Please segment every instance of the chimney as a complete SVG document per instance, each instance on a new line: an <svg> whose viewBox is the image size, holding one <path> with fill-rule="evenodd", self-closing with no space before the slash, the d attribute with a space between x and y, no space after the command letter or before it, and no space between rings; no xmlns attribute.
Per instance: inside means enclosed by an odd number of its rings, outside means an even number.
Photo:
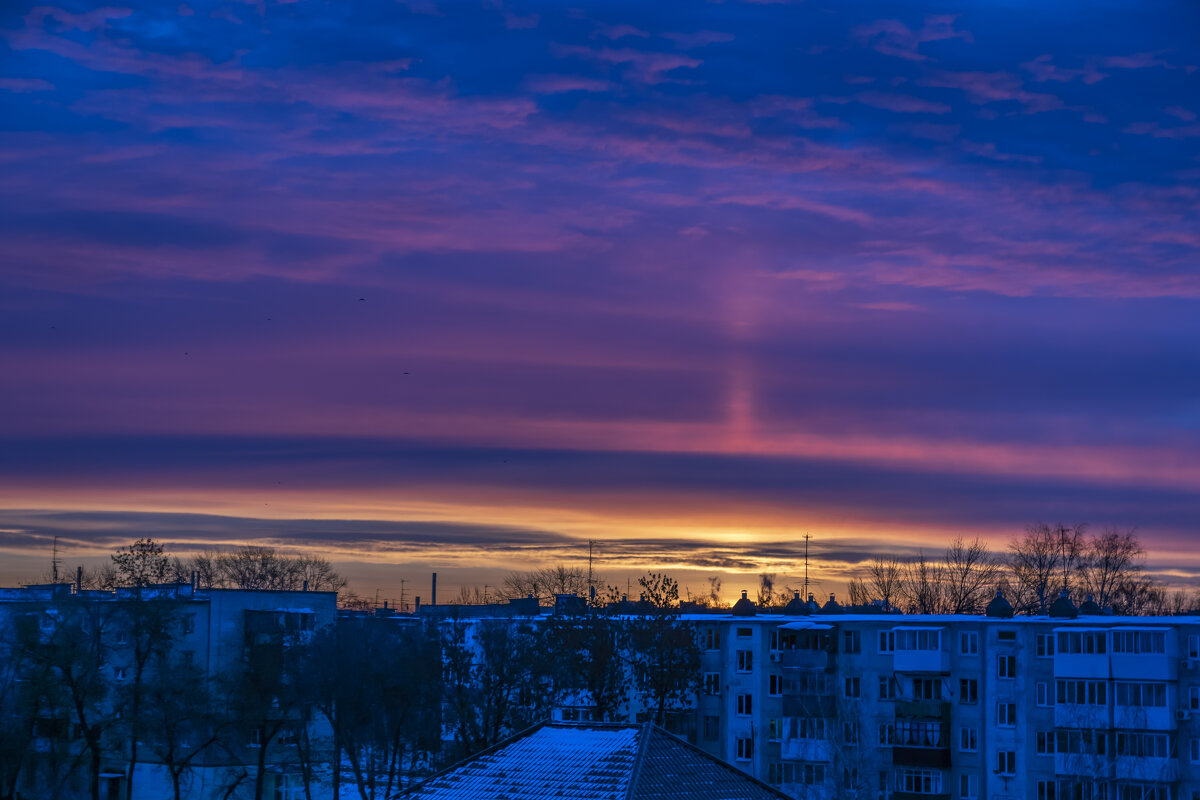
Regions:
<svg viewBox="0 0 1200 800"><path fill-rule="evenodd" d="M830 602L834 602L835 600L835 594L833 593L831 593L829 598Z"/></svg>
<svg viewBox="0 0 1200 800"><path fill-rule="evenodd" d="M195 592L197 588L198 580L198 574L196 570L192 570L191 575L191 587L193 592Z"/></svg>
<svg viewBox="0 0 1200 800"><path fill-rule="evenodd" d="M748 599L747 592L747 590L743 590L742 589L741 594L742 599Z"/></svg>
<svg viewBox="0 0 1200 800"><path fill-rule="evenodd" d="M385 612L388 608L388 602L386 599L383 604L383 610L385 610Z"/></svg>
<svg viewBox="0 0 1200 800"><path fill-rule="evenodd" d="M303 582L302 587L302 591L307 593L308 589L308 581L306 578ZM386 608L386 603L385 606Z"/></svg>
<svg viewBox="0 0 1200 800"><path fill-rule="evenodd" d="M82 591L82 567L77 565L76 578L75 590L77 594Z"/></svg>
<svg viewBox="0 0 1200 800"><path fill-rule="evenodd" d="M437 573L433 571L432 576L432 585L431 590L430 605L436 606L437 604L436 600L437 584Z"/></svg>
<svg viewBox="0 0 1200 800"><path fill-rule="evenodd" d="M421 600L420 596L415 596L415 606L414 611L419 612L421 605Z"/></svg>

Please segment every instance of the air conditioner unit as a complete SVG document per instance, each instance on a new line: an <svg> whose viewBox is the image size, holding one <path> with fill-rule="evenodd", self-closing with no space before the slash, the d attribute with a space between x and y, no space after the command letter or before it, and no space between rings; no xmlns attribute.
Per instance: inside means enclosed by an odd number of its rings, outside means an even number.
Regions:
<svg viewBox="0 0 1200 800"><path fill-rule="evenodd" d="M1200 659L1194 658L1188 658L1183 661L1183 665L1185 669L1194 670L1200 667Z"/></svg>
<svg viewBox="0 0 1200 800"><path fill-rule="evenodd" d="M1186 709L1177 709L1176 714L1177 720L1182 721L1189 720L1191 716L1191 711Z"/></svg>
<svg viewBox="0 0 1200 800"><path fill-rule="evenodd" d="M769 652L769 658L770 662L774 663L778 663L781 659L781 654L778 652Z"/></svg>

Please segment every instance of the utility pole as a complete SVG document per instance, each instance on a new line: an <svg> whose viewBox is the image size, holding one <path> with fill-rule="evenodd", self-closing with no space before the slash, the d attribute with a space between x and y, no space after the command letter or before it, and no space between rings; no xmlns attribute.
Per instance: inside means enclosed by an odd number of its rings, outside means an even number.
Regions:
<svg viewBox="0 0 1200 800"><path fill-rule="evenodd" d="M400 595L400 611L407 611L407 605L405 591L405 579L400 579L401 588Z"/></svg>
<svg viewBox="0 0 1200 800"><path fill-rule="evenodd" d="M53 583L57 584L58 580L58 574L59 562L57 554L57 546L58 536L55 536L53 540L52 561L52 577Z"/></svg>

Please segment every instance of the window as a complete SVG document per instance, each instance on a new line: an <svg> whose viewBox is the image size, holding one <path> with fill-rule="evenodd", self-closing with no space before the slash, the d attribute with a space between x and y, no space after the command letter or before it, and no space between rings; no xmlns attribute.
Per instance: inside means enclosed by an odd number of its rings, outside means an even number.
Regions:
<svg viewBox="0 0 1200 800"><path fill-rule="evenodd" d="M1054 634L1038 634L1036 638L1036 656L1040 658L1048 658L1054 655Z"/></svg>
<svg viewBox="0 0 1200 800"><path fill-rule="evenodd" d="M719 738L720 724L720 718L717 716L704 716L703 721L703 734L705 739L715 739Z"/></svg>
<svg viewBox="0 0 1200 800"><path fill-rule="evenodd" d="M918 747L945 747L942 738L942 723L931 721L897 721L895 725L896 744L901 746Z"/></svg>
<svg viewBox="0 0 1200 800"><path fill-rule="evenodd" d="M941 651L941 629L908 629L898 631L895 643L897 649L909 651Z"/></svg>
<svg viewBox="0 0 1200 800"><path fill-rule="evenodd" d="M859 735L860 729L858 721L846 721L843 726L843 744L850 746L858 746L859 742Z"/></svg>
<svg viewBox="0 0 1200 800"><path fill-rule="evenodd" d="M706 650L718 650L720 647L720 630L714 627L708 627L705 633L704 640L704 646Z"/></svg>
<svg viewBox="0 0 1200 800"><path fill-rule="evenodd" d="M273 800L303 800L306 796L303 775L294 773L276 775Z"/></svg>
<svg viewBox="0 0 1200 800"><path fill-rule="evenodd" d="M879 697L880 700L894 700L896 693L896 681L890 676L881 676L878 681Z"/></svg>
<svg viewBox="0 0 1200 800"><path fill-rule="evenodd" d="M768 693L772 696L781 696L783 692L783 683L781 675L773 674L769 676L768 684L769 688Z"/></svg>
<svg viewBox="0 0 1200 800"><path fill-rule="evenodd" d="M753 668L753 651L747 650L738 650L736 653L736 667L738 672L750 672Z"/></svg>
<svg viewBox="0 0 1200 800"><path fill-rule="evenodd" d="M768 738L773 741L782 739L784 730L783 718L773 718L768 721Z"/></svg>
<svg viewBox="0 0 1200 800"><path fill-rule="evenodd" d="M879 641L878 652L882 654L887 653L893 653L895 649L895 632L885 630L879 632Z"/></svg>
<svg viewBox="0 0 1200 800"><path fill-rule="evenodd" d="M998 657L998 664L997 671L1000 678L1012 679L1016 677L1016 657L1012 655L1002 655Z"/></svg>
<svg viewBox="0 0 1200 800"><path fill-rule="evenodd" d="M797 738L804 739L825 739L826 735L825 719L818 717L799 717L796 723Z"/></svg>
<svg viewBox="0 0 1200 800"><path fill-rule="evenodd" d="M1187 658L1200 659L1200 634L1189 634L1187 641Z"/></svg>
<svg viewBox="0 0 1200 800"><path fill-rule="evenodd" d="M772 630L770 633L769 649L774 650L780 650L780 632L777 630Z"/></svg>
<svg viewBox="0 0 1200 800"><path fill-rule="evenodd" d="M894 744L895 740L895 727L893 723L880 723L878 731L879 733L878 741L880 746L890 746Z"/></svg>
<svg viewBox="0 0 1200 800"><path fill-rule="evenodd" d="M1170 754L1170 743L1167 733L1120 731L1115 734L1114 748L1116 756L1126 756L1142 758L1167 758Z"/></svg>
<svg viewBox="0 0 1200 800"><path fill-rule="evenodd" d="M844 696L847 698L856 698L860 696L860 677L846 677L844 684Z"/></svg>
<svg viewBox="0 0 1200 800"><path fill-rule="evenodd" d="M1189 696L1189 709L1194 711L1196 710L1200 710L1200 686L1192 686L1188 688Z"/></svg>
<svg viewBox="0 0 1200 800"><path fill-rule="evenodd" d="M917 700L940 700L942 696L942 685L940 679L932 678L915 678L913 681L913 697Z"/></svg>
<svg viewBox="0 0 1200 800"><path fill-rule="evenodd" d="M848 789L853 789L858 787L859 783L859 773L857 767L847 767L843 769L843 788Z"/></svg>
<svg viewBox="0 0 1200 800"><path fill-rule="evenodd" d="M861 650L861 645L860 632L856 630L848 630L843 632L843 645L845 653L859 653Z"/></svg>
<svg viewBox="0 0 1200 800"><path fill-rule="evenodd" d="M825 767L821 764L803 764L797 766L796 782L807 785L816 785L823 784L825 780Z"/></svg>
<svg viewBox="0 0 1200 800"><path fill-rule="evenodd" d="M974 800L978 797L977 782L977 776L970 774L962 774L960 778L959 796L961 800Z"/></svg>
<svg viewBox="0 0 1200 800"><path fill-rule="evenodd" d="M1115 686L1115 701L1118 706L1158 707L1163 709L1166 705L1166 684L1159 682L1134 682L1116 681Z"/></svg>
<svg viewBox="0 0 1200 800"><path fill-rule="evenodd" d="M751 638L753 633L751 628L747 627L740 627L736 629L736 638Z"/></svg>
<svg viewBox="0 0 1200 800"><path fill-rule="evenodd" d="M965 655L978 655L978 632L960 632L960 654Z"/></svg>
<svg viewBox="0 0 1200 800"><path fill-rule="evenodd" d="M997 703L997 725L1001 727L1016 727L1016 703Z"/></svg>
<svg viewBox="0 0 1200 800"><path fill-rule="evenodd" d="M1050 694L1047 682L1041 681L1036 683L1036 702L1038 706L1045 707L1053 705L1053 700Z"/></svg>
<svg viewBox="0 0 1200 800"><path fill-rule="evenodd" d="M1161 654L1165 652L1165 631L1113 631L1113 652L1131 654Z"/></svg>
<svg viewBox="0 0 1200 800"><path fill-rule="evenodd" d="M970 727L960 727L959 750L962 752L976 752L978 748L978 734L977 729Z"/></svg>
<svg viewBox="0 0 1200 800"><path fill-rule="evenodd" d="M1107 650L1107 641L1105 631L1090 631L1072 632L1062 631L1057 634L1056 652L1062 654L1105 654Z"/></svg>
<svg viewBox="0 0 1200 800"><path fill-rule="evenodd" d="M1016 642L1016 630L1000 630L997 634L998 641L1005 642Z"/></svg>
<svg viewBox="0 0 1200 800"><path fill-rule="evenodd" d="M768 763L768 776L767 781L770 785L779 786L783 783L783 766L781 762L773 761Z"/></svg>
<svg viewBox="0 0 1200 800"><path fill-rule="evenodd" d="M1190 759L1191 763L1200 763L1200 739L1192 738L1190 741Z"/></svg>
<svg viewBox="0 0 1200 800"><path fill-rule="evenodd" d="M1054 752L1054 733L1051 731L1037 731L1036 736L1035 753L1039 755L1052 755Z"/></svg>
<svg viewBox="0 0 1200 800"><path fill-rule="evenodd" d="M933 770L910 768L904 768L897 771L897 791L920 794L942 794L942 772Z"/></svg>
<svg viewBox="0 0 1200 800"><path fill-rule="evenodd" d="M974 704L978 702L978 679L973 679L961 678L960 683L959 700L960 704Z"/></svg>
<svg viewBox="0 0 1200 800"><path fill-rule="evenodd" d="M191 614L184 617L183 626L183 632L186 636L195 632L195 614Z"/></svg>
<svg viewBox="0 0 1200 800"><path fill-rule="evenodd" d="M1056 782L1052 780L1041 780L1037 782L1037 800L1056 800Z"/></svg>
<svg viewBox="0 0 1200 800"><path fill-rule="evenodd" d="M753 740L748 737L738 737L736 741L736 756L737 760L750 760L753 755Z"/></svg>
<svg viewBox="0 0 1200 800"><path fill-rule="evenodd" d="M1057 679L1056 684L1056 703L1065 704L1076 704L1107 705L1107 683L1101 680L1077 680Z"/></svg>
<svg viewBox="0 0 1200 800"><path fill-rule="evenodd" d="M752 694L742 694L737 696L737 714L745 716L752 714Z"/></svg>
<svg viewBox="0 0 1200 800"><path fill-rule="evenodd" d="M997 772L1002 775L1012 775L1016 774L1016 756L1015 751L999 751L997 754Z"/></svg>
<svg viewBox="0 0 1200 800"><path fill-rule="evenodd" d="M1056 731L1053 746L1053 752L1058 753L1076 755L1106 755L1108 751L1108 736L1105 732L1093 730L1060 729Z"/></svg>
<svg viewBox="0 0 1200 800"><path fill-rule="evenodd" d="M720 677L720 673L706 673L704 680L704 690L706 695L719 695L721 687Z"/></svg>

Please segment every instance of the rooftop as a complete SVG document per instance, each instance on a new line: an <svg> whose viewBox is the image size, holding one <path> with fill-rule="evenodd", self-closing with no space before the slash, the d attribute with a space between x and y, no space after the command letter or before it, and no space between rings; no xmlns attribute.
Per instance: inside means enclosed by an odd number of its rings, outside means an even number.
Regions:
<svg viewBox="0 0 1200 800"><path fill-rule="evenodd" d="M437 775L397 796L406 800L536 800L555 798L575 800L782 800L788 796L653 725L542 723Z"/></svg>

